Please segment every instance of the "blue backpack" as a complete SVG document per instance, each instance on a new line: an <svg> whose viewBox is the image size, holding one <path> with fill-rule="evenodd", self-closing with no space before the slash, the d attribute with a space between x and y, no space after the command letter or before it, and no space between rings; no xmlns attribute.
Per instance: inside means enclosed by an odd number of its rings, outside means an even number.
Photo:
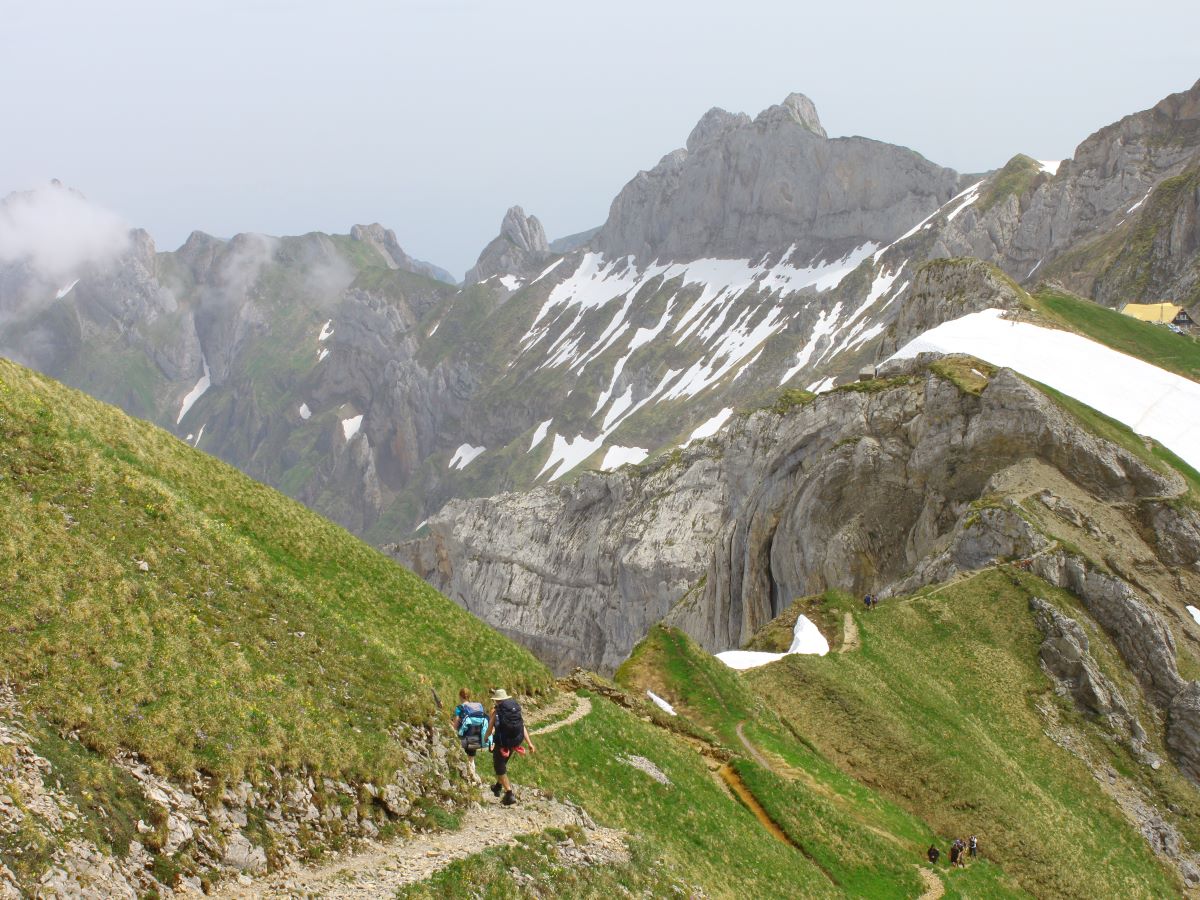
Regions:
<svg viewBox="0 0 1200 900"><path fill-rule="evenodd" d="M474 702L465 702L456 707L455 714L461 721L457 732L465 751L477 751L486 745L489 720L482 704Z"/></svg>

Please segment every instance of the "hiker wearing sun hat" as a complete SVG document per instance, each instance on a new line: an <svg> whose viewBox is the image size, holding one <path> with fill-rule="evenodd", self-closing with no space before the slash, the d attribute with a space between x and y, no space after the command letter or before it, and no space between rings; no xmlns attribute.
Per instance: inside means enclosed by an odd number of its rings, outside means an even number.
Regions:
<svg viewBox="0 0 1200 900"><path fill-rule="evenodd" d="M530 752L536 751L524 722L520 705L502 688L492 690L491 696L494 706L489 719L490 732L493 736L492 757L497 781L492 787L493 793L498 797L503 793L503 805L512 806L516 801L507 773L508 762L513 754L524 752L523 744L527 744Z"/></svg>

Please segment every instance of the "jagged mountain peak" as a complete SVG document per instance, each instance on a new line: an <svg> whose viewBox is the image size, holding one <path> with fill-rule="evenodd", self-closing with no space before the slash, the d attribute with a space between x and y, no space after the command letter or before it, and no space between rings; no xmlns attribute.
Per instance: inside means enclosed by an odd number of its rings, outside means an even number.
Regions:
<svg viewBox="0 0 1200 900"><path fill-rule="evenodd" d="M704 114L693 129L686 142L687 152L693 153L703 146L718 140L733 129L751 122L750 117L744 113L732 113L720 107L713 107Z"/></svg>
<svg viewBox="0 0 1200 900"><path fill-rule="evenodd" d="M829 137L820 122L815 105L804 93L792 92L779 104L769 107L761 112L754 121L765 124L773 124L777 122L793 122L802 126L809 131L823 138Z"/></svg>
<svg viewBox="0 0 1200 900"><path fill-rule="evenodd" d="M514 205L507 210L503 218L499 235L490 242L481 253L475 266L465 274L465 285L474 284L495 276L510 276L521 278L529 276L550 257L551 251L543 226L535 216L528 215L520 205Z"/></svg>
<svg viewBox="0 0 1200 900"><path fill-rule="evenodd" d="M521 206L515 205L508 209L502 222L500 234L520 249L532 253L548 253L549 247L543 226L535 216L527 215Z"/></svg>

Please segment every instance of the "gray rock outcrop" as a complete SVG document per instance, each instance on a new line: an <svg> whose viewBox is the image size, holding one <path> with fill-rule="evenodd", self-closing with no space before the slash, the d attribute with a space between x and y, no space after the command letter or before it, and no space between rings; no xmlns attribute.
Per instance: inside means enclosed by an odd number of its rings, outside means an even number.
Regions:
<svg viewBox="0 0 1200 900"><path fill-rule="evenodd" d="M687 140L687 147L666 155L654 169L638 173L614 199L607 221L593 243L611 256L631 254L641 260L690 260L703 257L753 258L790 249L801 264L818 256L829 261L868 241L886 244L946 202L957 189L958 173L931 163L911 150L858 137L828 139L811 101L802 94L791 94L783 103L766 109L754 119L715 108L703 116Z"/></svg>
<svg viewBox="0 0 1200 900"><path fill-rule="evenodd" d="M1130 738L1140 746L1145 739L1145 732L1132 714L1119 689L1105 676L1092 656L1088 637L1077 621L1064 615L1043 599L1034 596L1029 602L1035 621L1045 637L1038 652L1043 669L1072 699L1086 713L1107 718L1125 738Z"/></svg>
<svg viewBox="0 0 1200 900"><path fill-rule="evenodd" d="M483 281L495 275L512 275L523 277L534 276L552 255L543 227L535 216L527 216L521 206L513 206L506 212L501 225L500 234L487 245L481 253L475 266L466 273L464 283L469 285Z"/></svg>
<svg viewBox="0 0 1200 900"><path fill-rule="evenodd" d="M449 596L539 652L561 671L575 664L611 671L652 624L665 617L712 651L738 646L798 597L835 587L859 593L907 580L921 563L949 549L944 566L930 566L927 581L1005 554L1034 552L1046 543L1005 510L972 510L994 474L1024 459L1039 458L1108 502L1175 494L1183 487L1121 449L1086 432L1043 395L1011 372L1000 371L978 397L937 375L902 373L870 390L834 392L780 414L766 410L732 424L718 438L636 470L580 478L576 484L480 500L454 500L429 521L430 536L395 547L396 554ZM1177 688L1148 645L1144 654L1152 683L1167 691Z"/></svg>
<svg viewBox="0 0 1200 900"><path fill-rule="evenodd" d="M353 239L374 247L390 268L408 271L451 284L455 284L455 279L445 270L433 264L412 258L400 246L393 230L385 228L377 222L369 225L356 225L352 227L350 235Z"/></svg>

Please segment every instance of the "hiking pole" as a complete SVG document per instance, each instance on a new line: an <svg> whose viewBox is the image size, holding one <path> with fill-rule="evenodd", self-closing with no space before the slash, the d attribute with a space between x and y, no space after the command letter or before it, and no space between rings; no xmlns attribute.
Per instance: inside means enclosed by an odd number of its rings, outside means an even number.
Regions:
<svg viewBox="0 0 1200 900"><path fill-rule="evenodd" d="M433 697L434 701L439 712L444 711L442 703L435 689L431 687L431 693Z"/></svg>

